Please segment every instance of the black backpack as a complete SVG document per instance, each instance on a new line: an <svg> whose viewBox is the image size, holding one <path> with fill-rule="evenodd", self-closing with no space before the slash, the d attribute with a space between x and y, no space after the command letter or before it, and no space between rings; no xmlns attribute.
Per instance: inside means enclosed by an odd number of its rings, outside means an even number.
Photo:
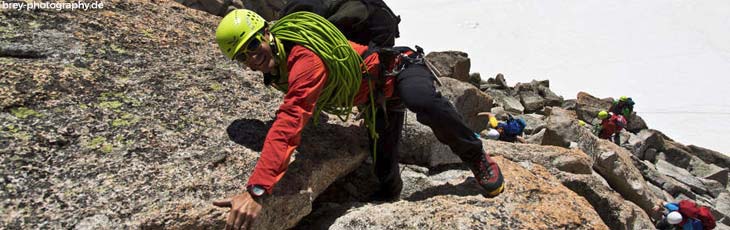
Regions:
<svg viewBox="0 0 730 230"><path fill-rule="evenodd" d="M393 13L383 0L290 0L282 9L279 13L280 17L299 11L306 11L315 13L326 18L331 22L350 40L363 45L379 47L393 47L395 40L399 35L398 25L401 18Z"/></svg>

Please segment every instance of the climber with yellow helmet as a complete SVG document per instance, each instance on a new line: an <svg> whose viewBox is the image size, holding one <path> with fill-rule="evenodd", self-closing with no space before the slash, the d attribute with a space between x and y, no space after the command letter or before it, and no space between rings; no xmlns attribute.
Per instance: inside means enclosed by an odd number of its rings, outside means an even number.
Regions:
<svg viewBox="0 0 730 230"><path fill-rule="evenodd" d="M496 116L488 112L481 112L476 115L481 116L487 116L489 125L488 129L483 132L486 139L490 139L497 140L514 143L517 142L524 143L528 142L523 138L524 130L527 125L526 121L522 118L515 118L511 115L508 114L506 121L497 121Z"/></svg>
<svg viewBox="0 0 730 230"><path fill-rule="evenodd" d="M612 105L609 109L608 111L609 111L614 114L618 114L622 115L627 119L632 115L633 109L635 103L631 97L625 96L621 96L620 95L619 100L613 100Z"/></svg>
<svg viewBox="0 0 730 230"><path fill-rule="evenodd" d="M430 127L439 141L449 146L472 171L488 197L499 195L504 189L503 176L496 162L483 149L481 141L465 124L451 103L434 89L435 77L425 63L422 52L403 47L394 47L390 49L374 49L349 41L332 24L316 14L305 12L293 13L269 24L257 14L248 10L233 10L222 19L216 31L216 39L221 50L227 58L237 60L254 70L263 72L265 76L264 82L285 93L283 103L277 111L276 119L267 134L260 157L246 185L246 191L224 201L214 202L215 206L232 208L227 220L227 227L247 228L262 208L258 201L259 197L270 195L274 186L286 172L290 157L301 141L301 131L312 116L317 116L322 110L346 120L355 105L364 115L371 139L371 147L374 151L375 170L381 186L372 198L387 201L398 199L402 186L398 165L398 145L404 122L404 107L416 113L418 121Z"/></svg>
<svg viewBox="0 0 730 230"><path fill-rule="evenodd" d="M597 118L602 121L595 131L600 138L613 140L617 145L620 145L620 131L625 127L626 123L626 119L622 115L610 113L606 111L601 111L597 114Z"/></svg>

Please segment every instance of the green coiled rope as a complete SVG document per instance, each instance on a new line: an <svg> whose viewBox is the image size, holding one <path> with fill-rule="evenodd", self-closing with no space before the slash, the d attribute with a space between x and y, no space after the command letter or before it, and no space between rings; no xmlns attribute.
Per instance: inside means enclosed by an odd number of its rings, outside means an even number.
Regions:
<svg viewBox="0 0 730 230"><path fill-rule="evenodd" d="M270 31L274 36L276 40L286 40L303 46L317 54L323 61L328 71L328 79L316 104L314 119L316 125L320 112L324 111L337 116L344 122L351 115L355 97L359 90L364 70L363 58L351 47L347 39L333 24L317 14L302 11L290 14L275 22L271 27ZM378 136L375 130L375 118L376 114L372 84L369 80L370 96L370 107L366 114L365 119L370 135L373 140L373 151L375 152ZM289 73L279 73L286 77ZM279 65L286 65L281 60ZM279 50L280 54L285 51Z"/></svg>

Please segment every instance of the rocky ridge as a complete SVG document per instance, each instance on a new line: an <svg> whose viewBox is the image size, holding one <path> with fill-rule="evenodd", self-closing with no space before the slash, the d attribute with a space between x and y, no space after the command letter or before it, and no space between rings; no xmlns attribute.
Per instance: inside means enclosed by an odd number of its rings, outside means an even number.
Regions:
<svg viewBox="0 0 730 230"><path fill-rule="evenodd" d="M0 148L2 199L0 228L65 228L88 229L134 228L157 229L221 229L227 210L213 207L210 203L241 191L241 187L255 163L264 138L282 94L262 86L259 73L252 72L220 55L212 36L218 18L174 2L112 1L104 9L92 11L1 11L0 16L0 69ZM467 54L460 52L434 52L428 56L440 69L443 85L440 91L451 100L475 132L486 128L486 122L473 113L490 110L502 117L509 113L528 119L530 145L485 141L485 148L497 158L506 175L507 191L492 199L482 197L469 171L409 113L401 149L405 187L400 201L392 203L370 203L365 200L376 185L369 162L365 131L355 122L343 122L323 116L319 126L308 126L286 176L277 186L256 224L258 229L317 228L348 229L432 228L547 229L651 229L652 205L662 200L690 198L712 207L721 228L730 225L730 193L727 186L730 157L698 146L684 146L656 130L650 130L639 116L635 116L621 146L593 137L587 127L578 126L577 119L591 121L596 109L604 109L607 101L580 92L576 99L566 100L550 91L548 81L536 81L509 86L502 74L484 81L475 80L478 74L469 74ZM275 10L278 3L250 1L242 4L263 13Z"/></svg>

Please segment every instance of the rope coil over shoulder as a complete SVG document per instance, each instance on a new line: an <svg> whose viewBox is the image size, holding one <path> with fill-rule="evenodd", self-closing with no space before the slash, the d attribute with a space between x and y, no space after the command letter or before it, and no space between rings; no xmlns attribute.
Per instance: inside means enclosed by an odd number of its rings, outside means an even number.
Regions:
<svg viewBox="0 0 730 230"><path fill-rule="evenodd" d="M270 31L277 40L286 40L301 45L317 54L323 60L328 72L328 78L324 88L316 103L314 121L316 125L321 111L336 115L343 121L347 120L352 113L354 99L359 90L365 66L363 59L350 45L347 39L333 24L317 14L302 11L290 14L275 22L271 27ZM365 118L371 137L376 141L378 136L375 130L375 112L374 103L370 103L372 108ZM373 102L373 94L372 85L369 81L370 87L370 98ZM278 73L282 76L287 76L289 73ZM287 65L282 61L279 65Z"/></svg>

